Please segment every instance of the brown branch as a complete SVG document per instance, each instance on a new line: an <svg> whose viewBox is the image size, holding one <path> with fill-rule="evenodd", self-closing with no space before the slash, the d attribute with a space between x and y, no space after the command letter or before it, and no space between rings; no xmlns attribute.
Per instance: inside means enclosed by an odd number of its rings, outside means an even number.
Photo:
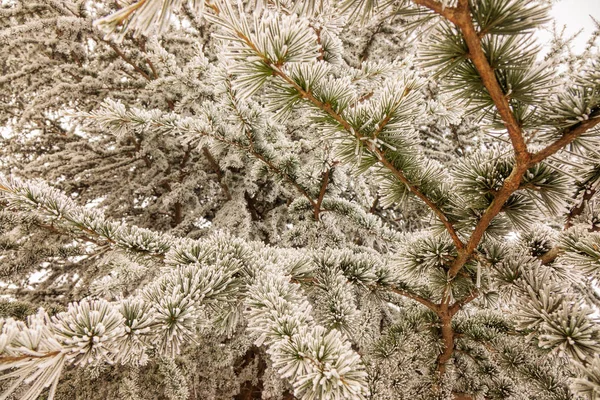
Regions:
<svg viewBox="0 0 600 400"><path fill-rule="evenodd" d="M542 150L534 154L528 152L521 128L510 107L507 96L503 92L496 78L494 70L490 65L482 49L480 36L475 29L467 0L459 0L457 7L444 7L439 3L432 0L413 0L416 4L424 6L441 15L456 25L461 32L469 51L469 57L478 72L480 77L507 129L515 154L516 164L508 178L504 182L503 186L495 195L494 199L477 224L464 249L459 249L458 255L449 271L449 277L453 278L470 258L491 222L500 211L511 194L518 190L524 173L532 166L558 151L586 131L590 129L600 122L598 118L582 122L575 127L566 130L562 137Z"/></svg>
<svg viewBox="0 0 600 400"><path fill-rule="evenodd" d="M264 62L272 68L274 75L279 77L294 88L302 97L307 100L315 106L325 112L337 122L342 127L348 132L352 134L359 140L363 138L360 132L354 130L348 121L335 111L329 103L324 103L317 99L310 91L306 91L293 80L276 65L264 56L246 35L238 31L237 36L244 41L258 56L262 57ZM458 249L462 249L463 245L454 228L445 215L431 200L406 178L402 172L398 170L388 161L384 158L385 152L373 146L368 149L377 154L386 167L399 179L415 194L429 206L440 219L445 226ZM381 123L384 125L389 121L389 117ZM312 201L313 207L316 205Z"/></svg>
<svg viewBox="0 0 600 400"><path fill-rule="evenodd" d="M369 210L369 213L374 214L375 214L377 206L378 206L379 202L379 195L376 194L375 198Z"/></svg>
<svg viewBox="0 0 600 400"><path fill-rule="evenodd" d="M310 25L314 32L315 32L317 40L317 44L319 47L319 54L318 59L319 61L323 61L325 57L325 52L324 50L321 36L322 28L315 28L314 26Z"/></svg>
<svg viewBox="0 0 600 400"><path fill-rule="evenodd" d="M370 49L375 40L375 38L381 31L383 24L385 20L382 20L376 27L375 31L372 33L359 55L359 62L361 63L366 62L370 55Z"/></svg>
<svg viewBox="0 0 600 400"><path fill-rule="evenodd" d="M539 259L543 265L552 263L560 254L563 250L558 246L553 247L551 250L539 257Z"/></svg>
<svg viewBox="0 0 600 400"><path fill-rule="evenodd" d="M521 128L510 107L508 97L504 94L493 69L490 65L481 46L481 36L475 30L469 8L468 0L460 0L456 8L444 7L439 3L432 0L412 0L417 4L427 7L444 17L456 25L461 32L469 51L468 56L473 63L501 118L507 130L515 154L516 164L508 177L504 182L500 190L495 193L493 201L485 211L478 222L464 249L458 249L458 255L449 269L448 275L450 279L454 278L465 264L472 256L476 248L492 221L501 210L512 193L519 189L524 173L532 166L558 151L583 133L600 123L600 119L594 119L583 122L565 131L562 137L542 150L534 154L529 153ZM477 290L466 298L453 304L450 309L446 310L447 305L442 301L439 315L442 321L442 339L444 343L444 349L438 358L438 371L443 374L446 370L446 364L451 358L454 347L454 333L451 326L452 316L457 312L468 302L477 297ZM551 262L561 251L557 248L541 257L542 262Z"/></svg>
<svg viewBox="0 0 600 400"><path fill-rule="evenodd" d="M458 20L456 15L464 10L466 1L462 0L458 2L460 3L455 7L445 7L441 2L434 0L412 0L416 4L428 8L438 14L442 16L457 25Z"/></svg>
<svg viewBox="0 0 600 400"><path fill-rule="evenodd" d="M133 67L135 71L142 75L146 80L150 81L153 79L135 63L128 57L113 43L109 41L100 38L101 41L109 45L121 59Z"/></svg>
<svg viewBox="0 0 600 400"><path fill-rule="evenodd" d="M458 255L448 273L450 278L454 278L471 256L494 217L499 213L511 194L518 189L523 176L531 162L532 157L527 149L520 126L510 108L509 104L483 51L480 38L475 30L467 0L460 0L456 8L448 7L444 8L441 4L432 0L412 0L417 4L427 7L446 18L457 26L461 32L469 50L469 56L480 76L484 85L493 101L506 127L515 152L516 165L510 175L505 181L502 187L495 195L494 199L477 224L465 248L458 250Z"/></svg>
<svg viewBox="0 0 600 400"><path fill-rule="evenodd" d="M203 153L213 169L217 175L218 181L225 195L227 200L231 200L232 198L229 189L227 185L223 180L223 172L218 163L210 152L206 146L202 148Z"/></svg>
<svg viewBox="0 0 600 400"><path fill-rule="evenodd" d="M437 313L439 312L439 306L431 301L421 296L393 286L366 285L367 288L374 291L381 289L387 289L397 294L410 299L418 302L422 304L433 311ZM315 284L319 282L314 278L311 277L307 278L293 278L290 280L292 283L305 284Z"/></svg>
<svg viewBox="0 0 600 400"><path fill-rule="evenodd" d="M452 280L471 257L491 222L501 210L512 193L518 190L523 176L531 164L532 156L528 151L521 128L510 107L507 96L503 92L494 72L488 61L482 48L481 38L477 33L473 24L468 0L459 0L457 7L445 7L440 3L430 0L413 0L416 4L424 6L441 15L456 25L461 32L469 51L469 56L494 104L508 132L515 154L516 164L500 190L495 194L492 202L483 214L478 222L465 247L457 247L458 255L452 264L448 272L448 278ZM476 291L466 298L455 303L450 308L444 298L440 305L441 332L444 349L437 358L438 370L443 375L446 371L446 365L451 358L454 350L454 332L451 325L452 317L468 301L474 299L477 295Z"/></svg>
<svg viewBox="0 0 600 400"><path fill-rule="evenodd" d="M464 249L458 251L458 256L454 261L448 273L450 278L454 278L460 270L471 257L473 253L486 231L493 219L497 216L512 193L518 190L523 176L529 167L529 163L524 165L516 165L509 176L504 182L500 190L496 193L494 198L491 203L481 217L475 228Z"/></svg>
<svg viewBox="0 0 600 400"><path fill-rule="evenodd" d="M433 311L437 314L440 310L440 306L425 298L413 293L392 286L386 287L391 291L404 297L406 297L422 304ZM372 289L377 289L382 287L377 286L373 286Z"/></svg>
<svg viewBox="0 0 600 400"><path fill-rule="evenodd" d="M464 306L472 301L477 298L479 294L479 290L473 290L468 296L462 299L457 301L451 306L450 305L449 312L452 317L453 316Z"/></svg>
<svg viewBox="0 0 600 400"><path fill-rule="evenodd" d="M568 129L566 134L560 139L539 152L534 154L526 164L521 164L517 163L509 176L504 182L500 190L495 193L495 197L478 222L465 248L461 251L451 267L448 275L452 278L456 276L458 272L470 258L491 222L500 211L512 193L519 189L523 175L529 168L561 149L557 143L563 143L565 145L590 129L600 123L600 118L578 125L576 129ZM551 253L542 257L542 262L548 263L554 260L558 254Z"/></svg>
<svg viewBox="0 0 600 400"><path fill-rule="evenodd" d="M473 396L466 393L463 393L453 392L454 398L454 400L472 400L474 399Z"/></svg>
<svg viewBox="0 0 600 400"><path fill-rule="evenodd" d="M249 145L247 149L233 142L228 142L247 151L248 151L255 157L260 160L298 190L309 202L314 210L316 207L316 202L308 192L291 177L255 150L251 132L252 130L252 126L246 122L236 106L232 95L232 103L235 111L242 122L250 128L244 129ZM239 33L237 34L250 43L248 38L246 38L243 34ZM255 51L258 51L254 46Z"/></svg>
<svg viewBox="0 0 600 400"><path fill-rule="evenodd" d="M588 120L579 123L563 131L563 135L557 140L543 149L533 154L531 158L531 163L535 164L554 154L580 136L600 123L600 115L596 115Z"/></svg>
<svg viewBox="0 0 600 400"><path fill-rule="evenodd" d="M439 3L432 0L412 0L417 4L427 7L444 17L457 26L461 32L469 51L468 56L476 69L500 116L508 132L514 150L517 164L525 164L529 162L531 156L527 149L520 125L516 119L510 107L507 94L505 95L496 77L494 70L489 63L482 47L480 35L476 32L467 0L460 0L455 8L444 7Z"/></svg>
<svg viewBox="0 0 600 400"><path fill-rule="evenodd" d="M179 166L181 173L179 180L181 183L186 174L183 174L183 170L186 166L189 161L191 155L192 149L193 148L189 145L188 145L185 151Z"/></svg>
<svg viewBox="0 0 600 400"><path fill-rule="evenodd" d="M38 226L51 232L58 234L68 234L80 240L85 240L100 246L111 245L118 246L118 243L114 240L106 236L88 228L74 223L70 220L65 218L63 215L59 217L55 217L59 220L67 221L66 226L69 222L76 229L90 236L77 236L68 230L65 232L61 230L53 224L48 225L46 224L37 223ZM0 192L15 193L12 189L1 184L0 185ZM164 258L164 253L149 253L150 256L160 258ZM98 243L97 238L101 238L105 243L99 242ZM39 208L42 204L37 203Z"/></svg>
<svg viewBox="0 0 600 400"><path fill-rule="evenodd" d="M567 216L566 225L565 223L564 229L568 229L573 226L573 220L577 217L581 215L585 209L586 205L596 193L598 191L594 188L586 189L584 186L584 193L582 197L581 202L572 208Z"/></svg>
<svg viewBox="0 0 600 400"><path fill-rule="evenodd" d="M314 210L316 207L316 202L307 191L286 173L279 168L275 166L272 162L268 160L263 156L254 150L252 143L250 141L251 145L250 152L257 158L267 165L269 168L282 177L289 183L297 189L310 203Z"/></svg>
<svg viewBox="0 0 600 400"><path fill-rule="evenodd" d="M378 157L384 166L387 168L419 198L425 202L429 206L442 222L445 226L457 247L462 249L463 245L454 228L444 213L423 193L419 189L416 185L412 184L400 170L396 169L394 165L385 158L385 152L372 145L369 150L373 151ZM327 103L324 103L317 99L310 91L306 91L278 68L274 67L274 74L280 77L295 88L301 95L304 98L333 118L337 122L348 132L356 136L358 140L363 138L358 131L355 131L348 122ZM381 123L380 130L389 121L389 117Z"/></svg>
<svg viewBox="0 0 600 400"><path fill-rule="evenodd" d="M153 79L157 79L158 78L158 74L157 71L154 66L150 59L146 59L146 62L149 66L152 72L153 76L152 80Z"/></svg>
<svg viewBox="0 0 600 400"><path fill-rule="evenodd" d="M98 235L93 232L88 230L85 228L78 228L85 231L88 235L92 235L95 237L85 236L81 236L75 235L71 232L66 232L59 229L53 224L36 223L34 224L40 228L58 235L67 235L77 240L85 242L89 242L94 244L100 247L105 246L108 244L115 244L115 242L107 238L102 237L103 242L97 239Z"/></svg>
<svg viewBox="0 0 600 400"><path fill-rule="evenodd" d="M332 166L324 172L318 199L317 198L316 204L314 208L314 217L317 222L321 211L322 200L323 201L327 188L330 179L330 175L333 169L338 162L334 162Z"/></svg>
<svg viewBox="0 0 600 400"><path fill-rule="evenodd" d="M384 156L384 152L379 149L373 149L380 157L381 163L389 169L395 177L407 186L409 190L425 203L436 215L443 224L450 235L455 245L459 250L464 248L464 244L460 239L454 227L443 212L424 194L420 191L416 185L412 184L402 171L395 168L392 163L387 160Z"/></svg>
<svg viewBox="0 0 600 400"><path fill-rule="evenodd" d="M11 363L27 360L42 359L56 356L61 354L61 351L53 351L47 353L40 356L28 354L23 356L4 356L0 357L0 364Z"/></svg>
<svg viewBox="0 0 600 400"><path fill-rule="evenodd" d="M465 13L461 13L460 23L458 26L461 30L466 43L469 49L470 58L479 73L483 83L494 103L507 129L515 153L515 157L517 164L524 164L528 163L531 157L524 139L520 124L516 119L512 111L508 102L508 96L505 95L496 78L495 72L489 63L484 53L481 45L481 41L474 28L470 12L466 11Z"/></svg>
<svg viewBox="0 0 600 400"><path fill-rule="evenodd" d="M174 227L178 226L183 220L183 206L181 202L177 202L175 203L174 204L174 211L172 217L172 221L171 226Z"/></svg>
<svg viewBox="0 0 600 400"><path fill-rule="evenodd" d="M446 372L447 363L449 362L454 352L454 336L455 334L452 328L452 316L446 312L442 312L439 316L441 321L441 332L442 340L444 347L443 351L439 355L437 359L438 371L443 376Z"/></svg>

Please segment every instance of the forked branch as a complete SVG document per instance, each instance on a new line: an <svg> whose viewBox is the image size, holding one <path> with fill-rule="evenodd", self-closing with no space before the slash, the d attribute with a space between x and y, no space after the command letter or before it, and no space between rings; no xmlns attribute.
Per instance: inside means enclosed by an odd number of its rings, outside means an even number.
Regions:
<svg viewBox="0 0 600 400"><path fill-rule="evenodd" d="M433 0L412 0L416 4L429 8L454 24L460 31L467 45L469 52L469 58L473 63L501 118L508 132L515 155L516 163L509 177L505 180L501 189L497 191L491 204L482 215L464 248L458 248L458 256L454 261L449 271L449 278L454 278L472 255L492 221L501 211L504 205L512 193L519 189L523 176L528 169L555 153L590 129L600 123L600 118L595 118L582 122L571 128L566 129L560 138L545 148L533 154L528 151L523 134L522 129L510 107L507 96L503 92L494 72L482 48L481 39L474 26L468 0L459 0L457 7L443 7L441 3Z"/></svg>

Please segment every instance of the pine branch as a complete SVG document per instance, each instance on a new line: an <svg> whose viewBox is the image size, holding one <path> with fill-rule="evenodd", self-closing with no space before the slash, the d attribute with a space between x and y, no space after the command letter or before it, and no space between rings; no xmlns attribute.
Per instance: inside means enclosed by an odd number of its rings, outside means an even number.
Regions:
<svg viewBox="0 0 600 400"><path fill-rule="evenodd" d="M574 129L568 131L560 139L534 155L528 152L521 127L514 115L508 102L508 97L504 95L496 76L486 57L482 47L481 39L483 32L477 33L474 26L468 0L458 0L458 5L454 8L444 8L441 4L431 0L412 0L417 4L426 6L455 24L461 32L468 49L468 56L473 63L507 130L515 155L516 164L499 191L494 194L494 199L481 217L464 248L458 248L458 255L452 264L448 272L448 277L453 280L470 258L494 218L499 214L510 195L519 189L524 175L528 168L550 156L583 133L596 125L599 121L589 121ZM446 370L446 364L451 358L454 347L454 334L451 324L452 315L477 296L475 292L462 301L457 302L448 310L444 300L441 304L440 317L442 321L442 337L444 344L444 348L438 359L438 371L443 374Z"/></svg>
<svg viewBox="0 0 600 400"><path fill-rule="evenodd" d="M150 81L155 79L151 77L134 62L128 57L119 49L117 45L116 45L110 41L106 40L100 38L99 40L109 45L121 59L134 68L134 70L144 77L147 81Z"/></svg>
<svg viewBox="0 0 600 400"><path fill-rule="evenodd" d="M437 313L438 313L441 307L430 300L415 293L397 287L393 285L386 286L376 285L365 285L368 289L375 291L382 289L387 290L407 298L415 301L425 306L429 309ZM296 283L312 285L318 284L318 282L315 278L312 277L308 278L292 278L290 282Z"/></svg>
<svg viewBox="0 0 600 400"><path fill-rule="evenodd" d="M319 219L319 215L321 211L321 206L329 183L330 177L332 170L337 163L338 162L334 162L332 166L325 171L322 176L323 176L319 194L318 198L314 206L314 217L317 222Z"/></svg>
<svg viewBox="0 0 600 400"><path fill-rule="evenodd" d="M66 226L65 233L69 234L69 228L73 229L86 235L91 243L96 243L102 239L101 245L108 244L153 257L163 258L168 250L173 239L168 235L137 227L128 226L123 223L118 223L105 219L103 215L91 211L83 207L77 206L66 195L42 183L34 184L13 179L9 181L4 180L0 181L0 191L10 204L32 211L40 211L47 217L53 220L62 222ZM59 233L59 227L53 224L40 226Z"/></svg>
<svg viewBox="0 0 600 400"><path fill-rule="evenodd" d="M504 205L512 193L519 189L521 182L523 176L530 166L526 164L524 165L516 165L507 179L505 179L501 189L495 195L493 200L479 220L464 249L460 250L456 259L455 259L448 272L449 278L454 278L465 264L472 256L477 246L483 237L493 219L501 212Z"/></svg>
<svg viewBox="0 0 600 400"><path fill-rule="evenodd" d="M497 110L501 117L508 132L515 154L517 164L525 164L529 162L531 157L524 139L522 130L514 115L508 102L508 96L504 94L493 69L490 65L482 47L481 36L477 33L473 24L468 0L459 0L458 4L455 8L447 7L444 8L441 3L431 0L412 0L417 4L429 8L455 24L460 30L469 50L468 56L477 70L483 83L495 105Z"/></svg>
<svg viewBox="0 0 600 400"><path fill-rule="evenodd" d="M386 152L370 144L370 150L375 153L382 164L393 173L395 177L403 183L420 199L432 210L444 225L452 238L457 248L462 248L463 244L460 239L455 229L441 209L422 192L405 176L403 172L395 168L395 166L384 157ZM353 129L349 122L344 119L343 116L336 112L330 104L324 103L317 99L310 91L306 91L295 82L277 66L272 65L275 75L279 77L294 88L302 97L327 114L340 124L346 131L354 136L359 140L364 139L360 132ZM380 129L388 122L383 120L383 125Z"/></svg>
<svg viewBox="0 0 600 400"><path fill-rule="evenodd" d="M600 118L591 119L566 130L562 137L544 149L534 154L529 153L521 128L515 117L490 65L483 51L480 36L476 31L472 21L468 0L459 0L456 7L444 7L439 3L433 0L413 0L415 3L429 8L455 24L460 30L469 50L469 56L480 76L484 85L491 97L507 129L515 154L516 164L508 178L504 182L502 188L496 193L492 202L481 217L464 248L459 248L459 254L453 263L448 273L450 278L454 278L464 265L471 257L493 219L499 214L510 195L520 188L521 181L528 168L542 161L599 123Z"/></svg>
<svg viewBox="0 0 600 400"><path fill-rule="evenodd" d="M530 164L535 164L540 162L552 155L556 153L563 148L588 131L596 127L600 122L600 110L590 116L590 119L581 122L573 126L563 130L561 137L554 142L543 149L531 155Z"/></svg>
<svg viewBox="0 0 600 400"><path fill-rule="evenodd" d="M556 246L540 257L539 258L542 264L546 265L552 263L562 252L563 251L561 247L557 246Z"/></svg>
<svg viewBox="0 0 600 400"><path fill-rule="evenodd" d="M290 184L296 188L300 194L306 198L310 203L314 210L318 209L317 204L310 194L299 184L286 173L277 167L271 162L265 158L260 154L251 149L250 151L253 155L264 163L274 172L282 177Z"/></svg>
<svg viewBox="0 0 600 400"><path fill-rule="evenodd" d="M248 145L224 137L210 132L209 129L199 129L190 119L184 120L178 125L174 125L170 120L165 120L160 116L147 117L146 115L138 114L133 110L126 114L116 114L106 115L102 113L89 114L85 115L90 118L98 119L102 125L106 126L132 124L133 125L147 125L167 131L175 131L207 137L242 151L252 156L262 162L273 172L297 190L303 196L309 201L314 210L316 206L316 202L304 187L303 187L294 179L288 174L269 160L255 148L251 133L252 127L248 122L244 120L234 101L231 102L237 117L244 123L246 136L248 141Z"/></svg>
<svg viewBox="0 0 600 400"><path fill-rule="evenodd" d="M418 302L424 305L431 310L437 313L440 311L440 306L429 300L414 293L409 292L405 290L400 289L394 286L390 286L388 289L393 292L402 296ZM377 286L373 288L378 288Z"/></svg>
<svg viewBox="0 0 600 400"><path fill-rule="evenodd" d="M474 251L481 240L492 220L501 212L504 205L512 193L516 191L520 188L522 179L525 173L528 169L560 149L558 142L566 144L580 136L600 123L600 118L595 118L579 125L573 129L568 128L562 138L558 140L543 150L535 154L526 164L516 165L509 176L504 182L500 190L496 193L492 202L481 217L474 230L465 248L461 251L449 270L449 277L455 277L460 270L471 257ZM544 263L551 262L558 255L558 251L541 258Z"/></svg>
<svg viewBox="0 0 600 400"><path fill-rule="evenodd" d="M419 188L410 182L403 172L395 168L384 156L384 152L380 149L374 147L373 151L380 156L379 157L380 162L390 170L394 176L408 187L410 191L416 195L420 199L432 210L443 224L450 235L457 249L464 249L464 244L459 237L457 231L447 217L440 208L423 193L419 189Z"/></svg>
<svg viewBox="0 0 600 400"><path fill-rule="evenodd" d="M25 361L48 358L58 356L62 351L50 351L46 353L40 353L39 355L35 354L29 354L21 356L0 356L0 364L4 364L15 363Z"/></svg>
<svg viewBox="0 0 600 400"><path fill-rule="evenodd" d="M231 200L232 198L231 194L227 185L223 180L223 172L218 163L207 147L202 148L203 153L213 169L217 175L217 178L225 195L227 200Z"/></svg>
<svg viewBox="0 0 600 400"><path fill-rule="evenodd" d="M454 315L464 307L464 306L477 298L479 294L479 290L473 290L469 295L464 298L460 300L455 302L449 309L450 315Z"/></svg>
<svg viewBox="0 0 600 400"><path fill-rule="evenodd" d="M580 203L572 207L567 216L566 222L564 228L564 229L568 229L574 225L573 220L577 217L581 215L585 209L585 208L588 203L597 192L597 188L590 188L585 190Z"/></svg>
<svg viewBox="0 0 600 400"><path fill-rule="evenodd" d="M454 352L454 339L455 335L454 331L452 327L452 317L446 310L442 310L442 313L437 315L440 319L441 323L441 334L442 338L443 348L442 352L438 356L437 361L437 369L440 375L445 375L447 368L447 364L450 360Z"/></svg>
<svg viewBox="0 0 600 400"><path fill-rule="evenodd" d="M452 22L456 24L458 23L458 14L464 11L464 7L468 5L466 1L460 0L456 7L448 7L444 5L441 1L431 0L411 0L416 4L427 8L442 16Z"/></svg>
<svg viewBox="0 0 600 400"><path fill-rule="evenodd" d="M227 24L227 28L233 31L239 40L258 57L267 66L273 71L273 75L278 77L297 91L300 97L306 100L336 121L343 129L359 140L364 139L360 132L354 129L349 122L328 103L323 102L316 98L310 89L305 90L299 85L288 75L281 69L282 65L274 62L263 53L251 39L248 35L235 26ZM445 226L457 248L463 248L463 244L458 235L455 229L441 209L432 201L415 185L407 179L404 173L394 167L392 163L385 159L385 152L372 144L369 144L369 150L376 154L385 167L387 168L419 198L432 210ZM383 120L379 132L389 120ZM407 95L410 90L409 88L403 95Z"/></svg>
<svg viewBox="0 0 600 400"><path fill-rule="evenodd" d="M237 116L243 124L245 132L249 145L247 149L252 155L264 163L274 172L283 178L290 184L296 188L310 203L315 213L316 220L320 211L320 207L308 192L290 176L279 168L275 166L272 162L266 159L263 155L256 151L252 135L253 128L251 124L246 121L237 105L237 100L234 95L234 93L228 81L227 83L231 100L231 104L235 111ZM233 142L229 143L233 145ZM238 144L236 147L240 147Z"/></svg>
<svg viewBox="0 0 600 400"><path fill-rule="evenodd" d="M51 24L32 40L23 36L10 45L9 58L49 64L42 70L60 74L40 91L35 88L47 77L35 68L18 68L12 93L17 99L1 117L19 129L57 130L55 121L44 122L40 115L62 116L66 106L90 110L110 91L130 104L90 114L106 125L61 140L56 147L44 135L8 144L6 168L63 179L80 200L103 198L109 212L128 215L156 230L146 230L107 218L42 183L0 179L2 248L12 269L11 255L28 250L30 268L50 260L45 283L34 285L33 295L58 297L69 284L85 289L100 273L111 271L88 287L93 295L112 297L118 290L143 292L137 312L130 298L110 302L111 313L128 318L106 342L86 362L131 362L140 356L185 350L192 361L199 353L186 346L200 333L205 348L217 345L242 385L228 385L242 397L251 397L256 390L296 398L361 398L389 396L401 380L403 395L472 399L506 395L573 397L561 379L578 375L588 388L575 388L584 397L597 381L564 365L527 361L538 345L554 353L562 351L581 361L598 353L599 329L584 304L598 305L593 286L583 287L578 281L599 274L599 237L579 226L569 229L589 207L594 223L598 222L593 197L598 188L577 178L595 158L577 155L580 148L593 152L599 125L597 60L589 51L577 61L566 60L572 71L582 63L575 86L547 101L557 70L536 64L534 40L524 39L545 20L546 2L519 0L403 0L394 4L371 0L345 0L340 3L261 1L257 5L217 0L214 6L201 0L137 0L101 23L119 37L163 31L175 22L154 60L146 59L145 39L95 47L85 42L90 38L101 45L81 4L82 24L66 34L63 26L75 19L56 20L53 9L66 11L60 1L52 0L33 16ZM442 45L429 44L422 59L448 77L449 87L475 110L501 124L509 138L489 136L506 143L478 158L458 152L453 156L443 141L463 128L447 130L457 117L435 84L417 89L420 73L407 61L405 76L387 56L356 68L336 62L350 57L339 44L368 42L359 56L367 58L374 43L379 56L403 39L404 29L374 27L375 34L341 27L344 5L370 16L370 10L382 11L373 24L403 15L412 27L426 7L427 20L446 18L454 26L441 28L436 34ZM45 244L25 241L39 234L37 227L78 240L93 246L124 257L157 258L166 276L138 275L133 267L124 279L117 263L87 273L77 282L58 282L75 268L105 262L99 257L71 262L68 254L29 251ZM221 226L270 242L270 246L216 233L198 241L194 227L177 229L185 238L160 234L165 217L155 222L147 218L165 214L179 223L188 207L196 207L200 218L217 215ZM576 181L579 189L556 248L554 227L529 228L539 202L558 215L571 196L566 174ZM217 209L233 196L225 181L230 173L247 202L253 220L258 220L261 197L249 194L267 188L265 216L249 232L246 218L238 225L236 208ZM310 134L314 127L340 143L341 162L357 162L356 172L373 171L375 180L352 178L350 171L333 169L337 162L318 169L330 151L318 148L323 139ZM485 303L497 299L527 333L517 336L509 319L495 319L476 298L482 296L480 267L487 266L483 287L505 289L507 297L485 290ZM5 380L15 378L46 392L48 374L25 358L28 371L1 363ZM206 19L225 28L209 40L226 40L222 53L215 57L213 46L202 46L208 56L187 48L208 34L208 25L193 13L212 8ZM130 138L144 161L124 164L94 150L107 143L130 148ZM384 207L413 196L420 206L402 213L404 233L387 228L385 219L399 221L396 208L378 212L379 200ZM215 176L225 196L193 198L204 186L204 173ZM109 192L115 167L136 177L124 191ZM28 356L19 343L26 338L24 329L1 356ZM475 150L491 143L464 121ZM166 103L172 111L182 113L136 110L135 104ZM287 208L308 218L289 220L284 205L290 190L300 196ZM91 315L74 310L61 327L70 331L74 320L92 320ZM570 145L576 150L551 165L538 164ZM515 244L498 243L511 224L521 236ZM169 374L183 383L180 373L196 376L204 366L178 371L174 363ZM153 195L160 195L168 189L170 210L159 210ZM13 14L12 5L0 11L20 24L33 13ZM239 365L239 340L256 342ZM269 366L256 355L261 345L268 345ZM174 383L166 397L188 397ZM213 156L210 143L227 153L222 162ZM220 339L201 332L214 321ZM193 167L201 147L206 160L198 171ZM57 44L56 49L44 49L45 32ZM407 351L412 353L399 368L389 368ZM92 339L85 329L67 340ZM206 290L213 296L206 305L196 301ZM85 357L75 347L67 364ZM400 308L389 310L385 301L401 299ZM79 130L80 120L67 121L70 131ZM272 174L276 187L259 183ZM62 249L65 237L47 243ZM485 352L490 345L504 347L495 354ZM182 5L192 24L175 11ZM29 113L28 97L40 105ZM125 205L119 201L128 194L137 196ZM118 139L90 143L108 134ZM420 161L423 148L434 160ZM540 133L555 136L542 145ZM89 170L84 167L98 161L105 165ZM208 397L203 387L191 397ZM141 323L134 335L120 336ZM439 219L448 235L439 233ZM135 350L131 340L142 337ZM313 285L303 289L293 282ZM7 382L14 389L22 382ZM29 8L23 0L16 7Z"/></svg>
<svg viewBox="0 0 600 400"><path fill-rule="evenodd" d="M382 19L382 21L378 23L374 31L370 35L362 50L360 52L358 57L360 63L367 61L370 55L371 47L375 41L376 36L381 32L385 19Z"/></svg>
<svg viewBox="0 0 600 400"><path fill-rule="evenodd" d="M585 209L586 205L593 197L597 192L596 188L590 188L585 190L580 203L572 207L567 216L565 225L563 229L566 230L570 228L574 225L573 222L574 219L582 214ZM564 250L559 244L546 253L539 257L540 261L545 265L552 263L556 258L564 252ZM598 227L593 227L587 230L590 232L598 231ZM600 121L600 117L595 120Z"/></svg>

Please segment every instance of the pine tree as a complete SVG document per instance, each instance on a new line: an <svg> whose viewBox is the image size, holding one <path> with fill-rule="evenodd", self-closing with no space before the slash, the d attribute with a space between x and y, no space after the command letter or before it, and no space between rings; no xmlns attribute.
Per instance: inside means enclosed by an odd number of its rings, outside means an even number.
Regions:
<svg viewBox="0 0 600 400"><path fill-rule="evenodd" d="M258 1L146 0L115 2L73 0L7 0L0 6L0 120L2 124L0 154L0 280L4 299L0 303L0 398L46 399L600 399L600 201L600 76L599 23L582 55L570 52L570 40L556 34L550 49L539 46L535 33L550 23L548 2L541 0Z"/></svg>

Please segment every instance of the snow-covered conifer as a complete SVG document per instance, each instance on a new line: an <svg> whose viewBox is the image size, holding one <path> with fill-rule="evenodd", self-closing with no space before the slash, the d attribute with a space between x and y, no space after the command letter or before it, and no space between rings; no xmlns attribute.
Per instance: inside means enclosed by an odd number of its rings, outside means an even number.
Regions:
<svg viewBox="0 0 600 400"><path fill-rule="evenodd" d="M579 55L559 33L545 50L535 35L551 23L548 0L322 0L231 1L173 0L100 1L96 0L6 0L0 6L0 310L0 398L49 399L403 399L600 399L600 201L600 25Z"/></svg>

